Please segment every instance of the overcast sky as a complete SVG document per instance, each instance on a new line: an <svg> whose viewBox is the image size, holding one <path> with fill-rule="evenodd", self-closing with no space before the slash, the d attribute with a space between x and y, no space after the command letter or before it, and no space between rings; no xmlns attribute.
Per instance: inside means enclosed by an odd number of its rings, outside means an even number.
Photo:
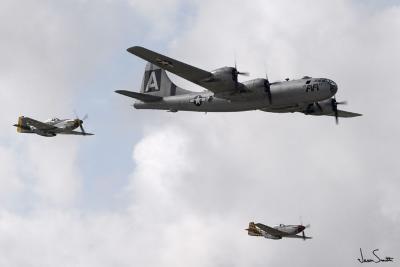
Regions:
<svg viewBox="0 0 400 267"><path fill-rule="evenodd" d="M400 75L400 1L392 0L283 1L273 0L238 1L182 0L147 1L139 0L34 0L2 0L0 4L0 128L0 266L164 266L168 267L189 266L357 266L360 247L368 257L373 249L380 248L379 254L400 260L400 168L398 159L400 128L398 117L400 113L398 79ZM217 114L133 110L131 99L113 93L118 89L139 90L145 62L125 51L132 45L141 45L207 70L233 65L235 56L240 70L250 72L252 78L268 76L271 81L308 76L332 78L339 84L338 101L347 100L346 110L363 113L363 117L342 119L337 127L332 117L315 117L298 114L272 114L259 111ZM59 136L52 138L17 133L12 126L22 114L42 121L52 117L70 118L75 110L81 115L90 114L84 128L97 135L91 137ZM245 230L250 220L270 225L300 223L300 218L312 227L305 232L314 238L305 242L296 239L272 240L248 236ZM190 90L199 90L197 86L173 77L177 84Z"/></svg>

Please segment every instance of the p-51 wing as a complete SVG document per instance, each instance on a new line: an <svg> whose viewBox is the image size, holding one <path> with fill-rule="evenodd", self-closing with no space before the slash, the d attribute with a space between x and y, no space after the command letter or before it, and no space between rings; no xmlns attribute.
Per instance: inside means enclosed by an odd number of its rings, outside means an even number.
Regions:
<svg viewBox="0 0 400 267"><path fill-rule="evenodd" d="M271 227L265 225L260 223L256 223L255 225L261 229L269 234L273 235L274 236L286 236L286 233L283 232Z"/></svg>
<svg viewBox="0 0 400 267"><path fill-rule="evenodd" d="M61 131L63 132L58 132L58 134L73 135L93 135L95 134L89 133L85 133L78 131Z"/></svg>

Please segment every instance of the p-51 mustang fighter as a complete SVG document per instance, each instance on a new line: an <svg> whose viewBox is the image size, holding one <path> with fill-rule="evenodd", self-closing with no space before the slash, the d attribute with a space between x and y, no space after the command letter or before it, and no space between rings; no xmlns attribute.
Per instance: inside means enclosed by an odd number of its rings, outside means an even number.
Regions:
<svg viewBox="0 0 400 267"><path fill-rule="evenodd" d="M238 71L236 67L225 67L209 72L184 63L139 46L128 48L127 51L149 62L146 66L140 93L118 89L117 93L139 100L134 103L134 107L138 109L155 109L171 111L227 112L257 110L282 113L287 112L299 112L309 115L321 115L334 116L337 123L339 117L354 117L362 115L337 109L339 104L345 104L345 102L337 102L334 96L338 90L338 86L334 81L324 78L313 78L306 76L301 79L276 82L270 83L268 79L260 78L243 82L238 82L238 75L248 75L248 73ZM183 89L173 84L167 75L165 70L177 75L207 89L203 92L194 92Z"/></svg>
<svg viewBox="0 0 400 267"><path fill-rule="evenodd" d="M35 133L42 136L49 137L53 137L58 134L79 135L94 135L91 133L86 133L83 127L83 120L87 119L87 114L83 119L76 118L76 119L62 119L55 118L47 120L43 122L32 119L28 117L21 116L18 120L18 124L14 124L13 126L17 127L17 132L22 133ZM80 131L73 131L80 126Z"/></svg>
<svg viewBox="0 0 400 267"><path fill-rule="evenodd" d="M304 240L313 238L311 237L305 236L304 230L311 225L302 226L304 225L288 225L280 224L279 226L271 227L267 226L263 224L259 223L250 222L247 231L248 231L248 235L253 236L262 236L269 239L282 239L283 237L288 238L300 238ZM302 233L302 236L297 234Z"/></svg>

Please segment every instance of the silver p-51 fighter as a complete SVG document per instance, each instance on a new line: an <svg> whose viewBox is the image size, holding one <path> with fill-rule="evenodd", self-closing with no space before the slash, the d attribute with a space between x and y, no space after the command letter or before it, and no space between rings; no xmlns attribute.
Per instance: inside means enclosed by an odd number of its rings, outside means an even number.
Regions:
<svg viewBox="0 0 400 267"><path fill-rule="evenodd" d="M262 236L269 239L282 239L283 237L288 238L299 238L304 240L313 238L311 237L305 236L304 230L311 225L302 226L304 225L287 225L281 224L274 227L270 227L263 224L259 223L250 222L248 229L244 229L248 231L248 235L253 236ZM297 234L302 233L302 236Z"/></svg>
<svg viewBox="0 0 400 267"><path fill-rule="evenodd" d="M83 120L87 119L87 114L84 118L80 119L78 117L75 119L61 119L55 118L44 121L45 122L38 121L28 117L20 116L18 120L18 123L13 125L13 126L17 127L17 132L22 133L34 133L42 136L49 137L53 137L58 134L77 135L94 135L91 133L86 133L83 127ZM73 130L79 127L81 131L75 131Z"/></svg>
<svg viewBox="0 0 400 267"><path fill-rule="evenodd" d="M236 67L225 67L209 72L141 47L136 46L128 49L129 52L149 62L146 66L140 93L118 89L117 93L139 100L134 103L134 107L138 109L156 109L174 112L181 111L216 112L227 112L257 110L282 113L287 112L299 112L309 115L321 115L334 116L337 123L339 117L354 117L362 115L337 109L339 104L345 104L345 102L337 102L335 97L338 87L334 81L324 78L313 78L306 76L301 79L281 81L270 83L268 79L259 78L243 82L238 82L238 75L248 75L248 73L238 71ZM166 70L207 89L203 92L195 92L182 89L171 82L165 71Z"/></svg>

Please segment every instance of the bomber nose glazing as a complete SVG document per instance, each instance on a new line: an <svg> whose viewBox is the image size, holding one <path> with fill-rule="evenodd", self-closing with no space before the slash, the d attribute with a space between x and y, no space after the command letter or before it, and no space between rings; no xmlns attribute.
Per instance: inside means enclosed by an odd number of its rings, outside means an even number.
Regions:
<svg viewBox="0 0 400 267"><path fill-rule="evenodd" d="M328 80L329 86L330 86L330 90L333 95L335 95L338 89L338 88L337 84L333 81L332 80Z"/></svg>

